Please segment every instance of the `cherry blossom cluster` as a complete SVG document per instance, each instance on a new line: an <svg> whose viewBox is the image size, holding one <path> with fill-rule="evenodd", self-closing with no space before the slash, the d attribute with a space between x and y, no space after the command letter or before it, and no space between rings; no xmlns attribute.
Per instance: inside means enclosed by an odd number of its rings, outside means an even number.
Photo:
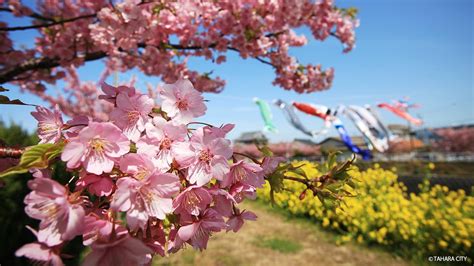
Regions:
<svg viewBox="0 0 474 266"><path fill-rule="evenodd" d="M474 128L470 127L455 127L451 128L441 128L433 131L439 138L433 145L436 150L447 152L474 152Z"/></svg>
<svg viewBox="0 0 474 266"><path fill-rule="evenodd" d="M333 35L342 43L344 52L349 52L355 45L355 29L358 25L354 9L342 9L335 6L332 0L248 0L244 1L226 0L219 1L169 0L154 1L140 0L110 1L105 0L47 1L38 1L35 8L22 4L20 0L0 1L0 12L9 12L16 17L27 18L17 21L0 21L0 83L11 82L32 93L41 94L45 89L44 83L54 83L60 79L65 79L71 68L80 66L90 61L104 59L109 73L137 68L145 74L157 76L169 84L181 78L188 78L201 92L220 92L226 83L218 77L211 77L211 73L200 73L188 68L188 57L200 57L218 64L225 62L229 53L236 53L243 58L253 58L274 68L276 75L274 84L289 90L305 93L328 89L331 85L334 75L333 68L324 69L321 65L302 64L289 53L290 48L304 46L308 41L306 35L297 35L293 29L304 27L308 28L316 40L322 41ZM19 30L38 30L38 36L34 39L34 48L21 48L10 37L9 33ZM16 26L30 20L30 25Z"/></svg>
<svg viewBox="0 0 474 266"><path fill-rule="evenodd" d="M151 98L129 86L111 86L103 83L101 99L114 105L107 121L97 121L91 118L78 116L65 123L58 108L50 109L39 107L32 114L38 121L38 133L42 144L49 143L63 147L60 157L74 177L66 184L61 184L51 178L51 168L32 170L34 178L27 183L31 191L24 200L26 214L32 218L39 220L39 230L30 229L37 237L37 242L26 244L18 250L15 255L62 266L61 250L68 242L77 237L82 237L83 245L90 247L91 251L84 259L84 265L141 265L149 263L155 254L162 256L176 252L187 245L199 250L205 249L212 233L223 231L239 231L245 220L253 220L257 218L253 212L238 209L238 204L248 198L253 199L256 195L256 188L262 187L266 177L276 169L281 159L276 157L264 157L262 161L253 160L239 160L225 135L234 128L232 124L215 127L192 121L207 111L202 97L189 80L179 80L175 83L159 87L158 95L161 100L159 105Z"/></svg>

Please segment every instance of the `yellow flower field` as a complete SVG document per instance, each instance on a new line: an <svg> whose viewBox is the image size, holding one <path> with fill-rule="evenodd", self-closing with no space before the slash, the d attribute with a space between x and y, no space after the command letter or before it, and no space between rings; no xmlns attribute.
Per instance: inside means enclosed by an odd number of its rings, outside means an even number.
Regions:
<svg viewBox="0 0 474 266"><path fill-rule="evenodd" d="M474 197L465 194L464 190L452 191L439 185L429 188L427 181L421 185L421 191L418 195L412 194L407 195L405 186L397 181L397 175L392 171L382 169L377 165L366 171L360 171L354 166L349 173L359 181L356 186L355 197L345 198L341 207L334 209L326 208L317 198L307 195L302 201L298 198L305 186L297 182L285 181L286 191L275 194L275 204L280 207L286 209L293 214L309 216L325 227L341 233L340 242L354 240L358 242L374 243L393 247L396 253L422 258L431 255L438 255L467 256L474 260ZM319 176L316 164L306 161L292 163L296 166L301 166L308 176ZM270 188L267 183L264 188L258 191L259 198L266 201L270 200Z"/></svg>

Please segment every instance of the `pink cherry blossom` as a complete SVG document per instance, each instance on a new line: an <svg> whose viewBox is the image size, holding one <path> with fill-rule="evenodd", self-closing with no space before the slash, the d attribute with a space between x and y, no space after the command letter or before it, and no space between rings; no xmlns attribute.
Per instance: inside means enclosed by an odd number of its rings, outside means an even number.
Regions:
<svg viewBox="0 0 474 266"><path fill-rule="evenodd" d="M61 114L56 104L53 111L43 107L37 106L36 108L36 112L31 112L31 114L38 122L38 130L37 132L40 139L40 143L57 143L60 139L62 135L61 131L63 126L63 122Z"/></svg>
<svg viewBox="0 0 474 266"><path fill-rule="evenodd" d="M208 205L212 202L212 198L208 191L204 188L196 186L190 186L179 194L173 201L173 207L175 212L179 214L182 213L190 214L196 216L198 216L201 212L205 210Z"/></svg>
<svg viewBox="0 0 474 266"><path fill-rule="evenodd" d="M127 234L115 238L107 242L98 241L94 242L91 246L92 251L87 255L83 262L83 266L122 265L148 265L151 259L151 253L154 252L141 241Z"/></svg>
<svg viewBox="0 0 474 266"><path fill-rule="evenodd" d="M25 197L24 201L26 205L25 212L31 217L40 221L38 236L38 241L51 246L57 245L82 233L82 223L85 213L81 204L82 200L75 195L68 196L68 192L62 185L51 179L45 178L36 178L28 182L28 186L32 191Z"/></svg>
<svg viewBox="0 0 474 266"><path fill-rule="evenodd" d="M256 188L262 186L266 177L273 173L283 158L265 157L260 165L246 161L229 161L233 154L227 134L234 128L234 124L224 124L219 127L207 126L195 129L195 123L185 124L178 113L171 117L164 112L140 111L147 101L133 89L127 90L107 86L105 99L114 104L115 122L96 122L89 117L76 116L58 129L60 141L65 143L61 156L69 171L74 172L74 178L63 186L52 179L51 174L52 166L45 169L28 169L36 178L28 183L31 192L25 199L25 212L32 218L40 220L37 241L26 245L17 251L17 256L23 256L48 263L60 264L61 249L76 236L82 235L83 245L91 248L84 265L148 265L155 254L166 256L168 252L176 252L188 244L199 250L206 249L210 234L224 230L238 232L246 220L255 220L256 216L251 212L239 210L237 204L248 198L253 200L256 196ZM132 109L138 112L139 119L132 123L119 121ZM122 17L131 21L131 27L144 13L138 12ZM179 82L171 86L177 86L177 91L189 93L188 88L180 89ZM181 111L188 112L192 119L196 114L192 109ZM124 6L138 10L133 3ZM122 40L122 45L132 45L128 41ZM124 132L133 132L127 137ZM79 82L76 76L72 82Z"/></svg>
<svg viewBox="0 0 474 266"><path fill-rule="evenodd" d="M141 134L145 129L145 124L150 120L149 113L151 112L154 105L154 101L146 95L138 94L132 95L134 96L129 96L125 93L119 93L116 100L116 108L111 112L110 117L113 122L120 128L122 129L124 134L131 140L135 142L139 139Z"/></svg>
<svg viewBox="0 0 474 266"><path fill-rule="evenodd" d="M229 193L232 195L236 202L240 203L241 202L246 198L254 200L256 197L256 188L250 185L243 183L236 183L230 188Z"/></svg>
<svg viewBox="0 0 474 266"><path fill-rule="evenodd" d="M15 252L15 256L19 257L23 256L35 261L40 261L46 264L54 266L63 266L64 264L59 256L54 249L49 247L43 243L35 242L33 243L25 244L19 249Z"/></svg>
<svg viewBox="0 0 474 266"><path fill-rule="evenodd" d="M187 131L186 127L183 125L174 123L173 121L167 121L161 117L154 117L151 123L146 124L146 135L151 138L155 138L164 141L167 139L170 141L184 141Z"/></svg>
<svg viewBox="0 0 474 266"><path fill-rule="evenodd" d="M166 112L169 117L181 123L188 123L194 118L204 115L207 108L204 104L203 98L199 92L195 90L192 84L189 80L184 80L180 79L173 84L165 84L160 90L160 96L162 99L162 110Z"/></svg>
<svg viewBox="0 0 474 266"><path fill-rule="evenodd" d="M79 133L77 137L71 138L64 148L61 158L62 160L67 162L67 167L72 169L78 167L82 164L87 172L99 175L111 172L114 166L115 160L130 151L130 143L126 136L122 134L121 130L113 124L109 122L97 123L99 122L91 122L88 126L82 129Z"/></svg>
<svg viewBox="0 0 474 266"><path fill-rule="evenodd" d="M218 212L211 208L205 210L199 220L195 221L190 224L182 226L178 231L178 235L180 239L187 242L192 245L194 249L201 250L206 249L210 234L213 232L218 232L225 228L226 226L224 219L220 216Z"/></svg>
<svg viewBox="0 0 474 266"><path fill-rule="evenodd" d="M215 127L205 126L203 129L205 133L206 136L213 138L225 138L227 134L228 133L236 126L233 124L226 124L219 127Z"/></svg>
<svg viewBox="0 0 474 266"><path fill-rule="evenodd" d="M64 133L67 138L72 138L77 136L80 131L81 130L88 125L91 120L89 117L80 115L82 116L75 116L70 120L66 122L66 127L70 128L65 132Z"/></svg>
<svg viewBox="0 0 474 266"><path fill-rule="evenodd" d="M120 170L124 173L128 174L138 180L142 180L147 178L155 172L155 167L152 161L147 157L141 154L126 154L120 161Z"/></svg>
<svg viewBox="0 0 474 266"><path fill-rule="evenodd" d="M112 179L108 176L100 176L83 172L80 177L76 183L76 190L88 188L86 189L92 194L100 197L103 196L108 196L113 192L114 183Z"/></svg>
<svg viewBox="0 0 474 266"><path fill-rule="evenodd" d="M100 217L96 213L92 213L84 217L83 243L85 246L89 246L95 242L106 242L111 238L128 234L128 231L122 226L118 224L114 224L110 221ZM104 214L101 215L105 216ZM116 234L113 236L111 235Z"/></svg>
<svg viewBox="0 0 474 266"><path fill-rule="evenodd" d="M44 243L38 242L34 242L32 243L26 244L21 247L15 252L15 256L20 257L24 256L32 260L36 261L40 261L45 263L49 263L54 266L62 266L64 265L60 257L59 253L59 249L56 247L50 247ZM38 237L38 232L29 226L25 226L37 237Z"/></svg>
<svg viewBox="0 0 474 266"><path fill-rule="evenodd" d="M114 104L119 93L126 93L124 94L130 97L133 96L136 92L134 88L127 86L121 86L115 87L108 84L104 82L103 84L102 82L101 88L104 93L103 95L99 95L97 99L102 99Z"/></svg>
<svg viewBox="0 0 474 266"><path fill-rule="evenodd" d="M160 171L165 172L169 170L174 158L171 147L180 141L184 141L187 131L185 126L181 125L175 125L172 121L167 121L160 117L156 117L152 119L154 124L150 123L146 124L146 136L142 137L136 144L138 154L143 154L151 157L154 164Z"/></svg>
<svg viewBox="0 0 474 266"><path fill-rule="evenodd" d="M67 121L66 124L68 127L79 127L82 129L83 127L88 125L91 120L89 117L82 115L78 116L75 116L70 120Z"/></svg>
<svg viewBox="0 0 474 266"><path fill-rule="evenodd" d="M259 172L264 171L258 164L246 162L242 160L233 164L230 168L229 172L224 179L221 185L224 187L230 187L231 185L239 182L247 184L257 188L264 185L265 181L263 177Z"/></svg>
<svg viewBox="0 0 474 266"><path fill-rule="evenodd" d="M236 232L240 230L244 223L244 220L250 220L254 221L258 218L257 217L254 213L249 211L245 211L245 210L241 212L237 209L236 208L237 213L228 219L227 224L228 226L227 231L233 230L231 231Z"/></svg>
<svg viewBox="0 0 474 266"><path fill-rule="evenodd" d="M41 169L35 168L31 169L30 168L30 173L32 173L32 176L36 178L51 178L51 173L52 173L51 169L45 168Z"/></svg>
<svg viewBox="0 0 474 266"><path fill-rule="evenodd" d="M155 221L153 222L152 222L148 229L150 233L149 237L147 236L145 240L144 239L146 245L150 248L156 253L163 257L166 255L165 252L165 247L167 242L166 237L166 233L164 232L162 223L159 223Z"/></svg>
<svg viewBox="0 0 474 266"><path fill-rule="evenodd" d="M232 216L233 212L233 208L237 203L234 198L227 190L221 189L217 186L214 186L209 189L209 193L212 195L214 203L213 209L214 209L220 214L225 217L229 217Z"/></svg>
<svg viewBox="0 0 474 266"><path fill-rule="evenodd" d="M54 105L58 104L67 115L89 114L96 119L106 120L112 107L107 101L97 102L98 96L114 103L117 92L125 90L103 84L104 96L100 94L97 82L79 82L74 69L102 58L106 67L99 84L111 73L125 72L134 69L169 83L185 78L189 79L200 92L221 92L227 82L212 73L198 72L189 68L189 63L195 58L214 61L219 64L225 61L228 52L235 53L242 58L258 60L274 69L275 77L272 84L301 93L308 93L327 89L331 86L335 71L331 68L324 69L318 64L303 65L297 58L291 55L292 48L307 45L311 36L320 42L332 37L342 44L343 52L349 52L355 45L355 29L360 25L351 9L336 7L333 0L306 1L211 1L203 3L184 0L162 2L158 8L138 1L116 1L113 6L106 0L80 0L63 2L60 9L55 1L38 1L35 6L17 0L0 1L4 12L11 12L15 17L4 17L0 23L4 30L0 34L0 63L3 68L2 82L18 85L24 90ZM15 30L13 26L26 22L32 22L34 34L29 34L31 46L22 46L10 32ZM56 95L46 90L45 84L53 84L61 79L67 85ZM43 24L39 27L34 25L39 18L58 22ZM304 35L296 34L294 29L308 28ZM23 63L27 61L31 61L27 68Z"/></svg>
<svg viewBox="0 0 474 266"><path fill-rule="evenodd" d="M283 157L265 157L262 162L261 167L263 169L262 172L260 172L261 175L266 176L272 173L273 173L280 163L285 161L287 160Z"/></svg>
<svg viewBox="0 0 474 266"><path fill-rule="evenodd" d="M170 233L169 234L168 249L167 251L171 253L175 253L179 251L180 249L184 247L185 243L178 235L178 230L180 230L176 228L175 225L171 225Z"/></svg>
<svg viewBox="0 0 474 266"><path fill-rule="evenodd" d="M202 186L210 181L212 177L222 180L229 170L229 166L227 161L232 155L232 150L230 147L230 141L223 138L214 138L208 135L204 130L204 128L198 128L194 134L189 143L181 142L173 147L173 151L176 160L179 164L181 168L188 168L188 175L187 177L190 183Z"/></svg>
<svg viewBox="0 0 474 266"><path fill-rule="evenodd" d="M167 214L171 213L173 209L171 197L175 195L179 192L180 186L178 177L172 174L167 173L163 174L156 173L140 181L136 179L127 177L121 178L117 181L117 189L111 202L111 208L120 211L127 212L127 223L133 231L139 228L145 229L149 217L154 217L163 220Z"/></svg>

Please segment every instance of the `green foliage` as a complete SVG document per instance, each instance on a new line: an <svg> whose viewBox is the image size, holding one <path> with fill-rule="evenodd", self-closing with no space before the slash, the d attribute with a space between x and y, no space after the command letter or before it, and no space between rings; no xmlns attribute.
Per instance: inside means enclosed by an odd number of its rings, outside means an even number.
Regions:
<svg viewBox="0 0 474 266"><path fill-rule="evenodd" d="M257 149L265 156L269 157L273 156L273 153L268 146L264 145L257 145Z"/></svg>
<svg viewBox="0 0 474 266"><path fill-rule="evenodd" d="M61 154L64 144L62 143L60 144L40 144L30 147L28 147L22 155L19 164L4 171L0 173L0 177L9 176L7 175L26 173L30 169L34 168L41 169L47 168L53 160Z"/></svg>
<svg viewBox="0 0 474 266"><path fill-rule="evenodd" d="M334 8L339 11L345 15L346 15L352 18L352 19L356 19L358 12L359 12L357 8L353 7L348 7L350 8Z"/></svg>
<svg viewBox="0 0 474 266"><path fill-rule="evenodd" d="M0 121L0 146L3 144L10 147L24 147L34 145L38 143L39 141L38 137L34 134L29 134L26 130L22 129L18 124L12 123L7 127L3 121Z"/></svg>
<svg viewBox="0 0 474 266"><path fill-rule="evenodd" d="M267 177L270 189L270 198L272 203L274 203L275 194L283 191L286 189L284 180L289 180L300 183L305 185L305 190L299 191L301 199L306 197L307 190L312 191L313 195L319 199L327 208L333 208L339 206L344 197L351 197L354 195L350 191L354 190L357 180L348 174L350 167L354 161L355 157L340 164L336 161L337 153L329 154L328 160L321 165L294 163L281 163L274 172Z"/></svg>
<svg viewBox="0 0 474 266"><path fill-rule="evenodd" d="M267 176L267 181L269 182L270 186L270 195L272 203L274 202L274 195L275 191L277 193L282 191L284 187L283 185L284 175L285 170L290 166L287 164L281 164L273 173Z"/></svg>

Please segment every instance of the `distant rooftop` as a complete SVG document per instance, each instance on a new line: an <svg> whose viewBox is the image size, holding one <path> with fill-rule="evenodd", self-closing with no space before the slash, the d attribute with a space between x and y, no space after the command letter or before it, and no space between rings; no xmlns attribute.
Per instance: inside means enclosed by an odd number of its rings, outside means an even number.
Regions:
<svg viewBox="0 0 474 266"><path fill-rule="evenodd" d="M302 139L296 138L292 141L294 142L298 142L309 145L317 145L317 143L316 143L310 139Z"/></svg>
<svg viewBox="0 0 474 266"><path fill-rule="evenodd" d="M234 140L234 142L239 143L250 143L261 142L266 143L268 142L268 138L260 131L254 131L250 132L243 132L238 138Z"/></svg>

